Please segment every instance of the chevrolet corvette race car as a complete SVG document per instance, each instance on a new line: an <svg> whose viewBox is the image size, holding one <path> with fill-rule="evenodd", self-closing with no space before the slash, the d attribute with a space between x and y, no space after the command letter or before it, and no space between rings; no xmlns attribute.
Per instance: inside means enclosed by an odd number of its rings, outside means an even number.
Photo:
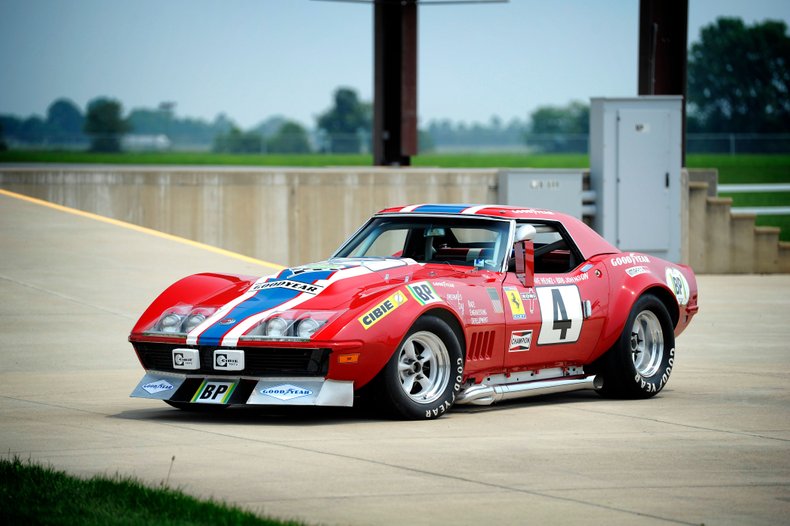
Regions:
<svg viewBox="0 0 790 526"><path fill-rule="evenodd" d="M401 418L429 419L441 416L455 404L490 404L505 399L590 388L607 397L648 398L663 390L675 362L675 340L698 310L696 281L692 269L645 254L621 252L579 220L558 212L502 206L448 205L417 205L386 209L374 215L326 261L295 267L264 277L204 273L186 277L166 289L139 318L129 338L146 373L131 396L162 400L178 408L192 409L241 405L294 405L351 406L361 397Z"/></svg>

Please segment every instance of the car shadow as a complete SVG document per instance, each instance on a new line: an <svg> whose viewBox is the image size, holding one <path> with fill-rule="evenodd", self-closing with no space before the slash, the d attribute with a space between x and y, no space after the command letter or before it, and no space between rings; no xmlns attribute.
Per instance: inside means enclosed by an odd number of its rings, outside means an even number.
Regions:
<svg viewBox="0 0 790 526"><path fill-rule="evenodd" d="M235 406L220 408L201 406L199 410L191 411L173 408L163 403L161 407L128 410L107 417L112 418L176 424L209 423L225 423L237 425L311 426L335 425L348 423L396 421L401 419L383 414L382 410L369 404L347 408L342 407L290 406ZM526 398L503 401L488 406L466 405L456 405L450 410L450 414L464 415L485 412L512 411L533 407L557 406L593 403L601 400L598 395L590 391L549 394Z"/></svg>

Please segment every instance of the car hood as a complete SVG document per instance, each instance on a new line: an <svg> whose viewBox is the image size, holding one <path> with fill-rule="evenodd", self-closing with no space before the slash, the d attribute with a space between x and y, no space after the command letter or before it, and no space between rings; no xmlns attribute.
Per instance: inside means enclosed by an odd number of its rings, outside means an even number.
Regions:
<svg viewBox="0 0 790 526"><path fill-rule="evenodd" d="M192 307L218 309L202 323L188 333L186 343L190 345L211 345L236 346L239 338L268 318L281 313L294 311L317 312L345 311L367 303L384 292L399 285L424 266L412 260L391 258L371 259L339 258L326 261L285 269L278 274L264 277L238 288L236 296L229 300L227 293L221 294L223 305L216 305L216 298L208 298L201 304Z"/></svg>

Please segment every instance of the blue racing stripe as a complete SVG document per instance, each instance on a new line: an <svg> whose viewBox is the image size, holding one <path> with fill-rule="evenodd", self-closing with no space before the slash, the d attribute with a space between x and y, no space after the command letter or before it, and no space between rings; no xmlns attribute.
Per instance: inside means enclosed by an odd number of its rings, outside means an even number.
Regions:
<svg viewBox="0 0 790 526"><path fill-rule="evenodd" d="M459 214L464 210L475 205L456 205L430 204L420 206L413 210L414 212L433 213L438 213Z"/></svg>
<svg viewBox="0 0 790 526"><path fill-rule="evenodd" d="M219 345L224 335L239 323L247 318L256 314L276 307L298 296L302 292L283 288L270 288L261 290L256 294L238 305L228 313L225 317L204 331L198 338L198 345ZM326 279L333 274L336 270L328 270L310 271L293 275L290 270L286 268L277 278L268 280L268 282L284 279L310 284L322 279ZM231 323L221 324L220 321L235 320Z"/></svg>

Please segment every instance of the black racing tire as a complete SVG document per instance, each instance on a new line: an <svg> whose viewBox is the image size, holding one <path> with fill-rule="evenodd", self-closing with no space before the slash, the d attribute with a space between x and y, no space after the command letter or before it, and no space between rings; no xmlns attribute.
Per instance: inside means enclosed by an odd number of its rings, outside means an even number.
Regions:
<svg viewBox="0 0 790 526"><path fill-rule="evenodd" d="M436 418L447 412L453 404L462 382L464 367L464 360L461 346L455 333L445 322L436 317L428 315L418 319L407 333L380 374L379 380L379 399L384 401L394 416L404 419L417 420L427 420Z"/></svg>
<svg viewBox="0 0 790 526"><path fill-rule="evenodd" d="M673 327L669 313L665 305L655 296L647 294L640 297L633 306L620 337L613 347L603 356L600 362L599 372L603 380L602 388L598 391L600 395L609 398L632 399L645 399L654 396L665 387L674 365L675 344Z"/></svg>

